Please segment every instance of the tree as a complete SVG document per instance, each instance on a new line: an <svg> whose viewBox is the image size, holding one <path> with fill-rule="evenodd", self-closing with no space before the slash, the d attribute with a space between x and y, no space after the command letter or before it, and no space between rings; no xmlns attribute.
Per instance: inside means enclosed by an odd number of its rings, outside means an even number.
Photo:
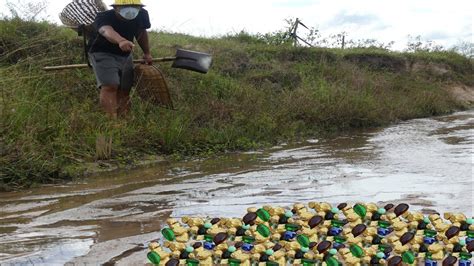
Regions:
<svg viewBox="0 0 474 266"><path fill-rule="evenodd" d="M15 1L7 0L6 5L10 13L12 18L16 18L27 21L36 21L40 20L40 17L44 12L47 8L49 4L48 0L37 0L33 1L27 0L17 0Z"/></svg>
<svg viewBox="0 0 474 266"><path fill-rule="evenodd" d="M436 44L434 41L424 41L422 40L420 35L419 35L415 37L408 35L409 40L407 44L407 48L406 51L411 52L418 52L422 51L427 52L440 51L444 50L444 46Z"/></svg>
<svg viewBox="0 0 474 266"><path fill-rule="evenodd" d="M465 41L461 41L451 49L453 50L453 51L463 55L471 59L474 59L474 43Z"/></svg>

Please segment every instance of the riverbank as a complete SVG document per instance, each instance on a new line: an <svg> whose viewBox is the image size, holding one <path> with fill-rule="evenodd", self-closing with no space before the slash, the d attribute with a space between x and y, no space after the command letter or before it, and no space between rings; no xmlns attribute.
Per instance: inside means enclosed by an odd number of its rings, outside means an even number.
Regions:
<svg viewBox="0 0 474 266"><path fill-rule="evenodd" d="M93 75L89 69L46 73L41 70L43 66L82 62L81 40L70 30L43 23L32 23L12 20L0 22L0 81L2 89L0 97L2 122L0 142L0 189L5 190L74 179L84 174L84 164L106 169L116 167L134 167L150 157L163 156L172 160L178 160L191 156L207 156L221 152L249 150L289 141L357 128L382 126L402 120L445 114L470 107L473 103L453 96L466 92L473 93L472 61L452 52L439 52L399 53L373 48L346 50L265 45L252 39L232 36L215 39L208 39L158 32L150 35L154 57L174 55L176 47L212 53L215 60L211 73L204 75L173 69L164 63L161 67L170 85L176 110L169 110L150 105L134 96L132 114L124 120L108 121L98 107L98 97ZM112 139L112 152L108 160L97 162L98 139L105 136Z"/></svg>

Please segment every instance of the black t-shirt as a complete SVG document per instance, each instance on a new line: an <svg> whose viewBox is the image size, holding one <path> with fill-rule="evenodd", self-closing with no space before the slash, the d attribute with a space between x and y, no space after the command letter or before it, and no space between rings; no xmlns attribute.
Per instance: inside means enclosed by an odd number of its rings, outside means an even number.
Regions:
<svg viewBox="0 0 474 266"><path fill-rule="evenodd" d="M136 18L132 20L123 20L117 16L115 10L109 10L98 14L95 19L94 26L97 31L103 26L110 26L120 35L128 40L133 42L134 38L138 38L138 34L143 30L149 29L151 26L148 13L143 7ZM114 44L108 41L105 37L100 34L97 34L97 38L92 42L90 52L106 52L124 56L128 56L130 53L123 52L120 48L118 44Z"/></svg>

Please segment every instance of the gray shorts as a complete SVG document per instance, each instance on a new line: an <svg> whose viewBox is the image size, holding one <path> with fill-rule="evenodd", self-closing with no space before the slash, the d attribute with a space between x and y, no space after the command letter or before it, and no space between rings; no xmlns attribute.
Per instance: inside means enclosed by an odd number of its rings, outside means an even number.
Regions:
<svg viewBox="0 0 474 266"><path fill-rule="evenodd" d="M105 85L115 85L119 86L119 89L129 91L133 85L134 79L134 68L133 59L132 55L128 56L122 56L113 54L111 53L97 52L95 53L89 53L90 62L94 70L97 81L97 86L100 88Z"/></svg>

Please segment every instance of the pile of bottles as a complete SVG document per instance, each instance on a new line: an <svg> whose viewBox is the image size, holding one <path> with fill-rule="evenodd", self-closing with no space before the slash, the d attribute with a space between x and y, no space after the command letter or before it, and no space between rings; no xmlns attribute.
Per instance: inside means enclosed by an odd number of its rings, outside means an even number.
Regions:
<svg viewBox="0 0 474 266"><path fill-rule="evenodd" d="M241 218L201 218L183 217L179 220L171 218L167 220L167 227L162 230L163 239L162 244L155 242L150 243L148 257L151 264L168 266L179 265L260 265L302 265L306 266L317 265L337 266L342 265L425 265L429 266L446 265L470 266L474 249L474 220L461 213L445 213L442 218L439 214L424 215L420 212L410 212L408 204L390 205L380 207L372 203L351 205L344 203L334 207L327 203L312 202L307 205L297 203L290 208L267 206L259 208L248 208L246 214Z"/></svg>

